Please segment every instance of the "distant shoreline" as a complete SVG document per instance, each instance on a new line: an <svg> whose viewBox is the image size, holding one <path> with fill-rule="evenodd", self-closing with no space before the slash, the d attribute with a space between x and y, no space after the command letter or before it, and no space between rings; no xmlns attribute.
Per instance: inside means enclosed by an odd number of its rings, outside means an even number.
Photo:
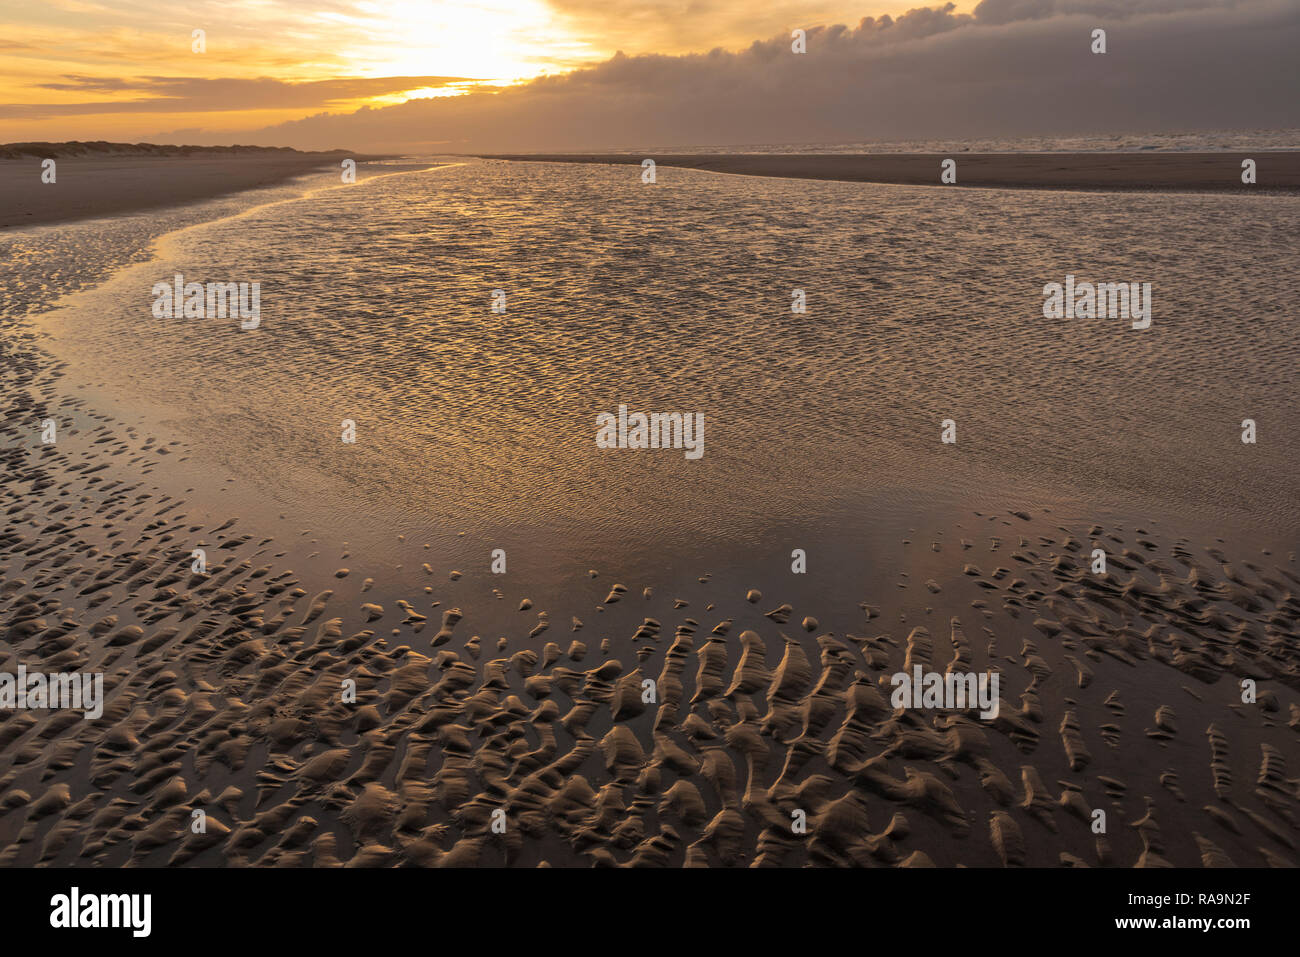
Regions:
<svg viewBox="0 0 1300 957"><path fill-rule="evenodd" d="M388 157L339 151L306 153L284 148L155 146L151 144L66 143L58 144L8 144L0 147L0 230L55 223L174 206L273 185L305 173L332 166L337 169L345 157L360 162ZM51 183L42 182L42 159L56 159L56 181Z"/></svg>
<svg viewBox="0 0 1300 957"><path fill-rule="evenodd" d="M730 174L904 185L940 186L940 163L948 157L956 161L956 186L995 188L1118 191L1300 192L1300 151L1246 151L1237 152L1039 153L871 154L649 154L658 165ZM346 157L361 162L396 158L396 154L362 154L345 151L301 152L287 148L246 146L212 147L98 143L29 143L0 145L0 231L174 206L273 185L314 170L335 167ZM463 154L481 159L639 166L648 154L615 153ZM1257 184L1241 183L1241 163L1246 157L1257 161ZM57 182L43 184L41 161L47 157L57 160Z"/></svg>
<svg viewBox="0 0 1300 957"><path fill-rule="evenodd" d="M645 158L654 159L657 166L695 169L729 174L909 185L940 186L940 164L945 158L956 160L956 185L969 187L1128 191L1300 191L1300 151L1245 151L1235 152L1037 153L869 154L665 154L590 153L584 154L472 154L478 158L517 161L640 165ZM1242 184L1242 160L1256 160L1256 185Z"/></svg>
<svg viewBox="0 0 1300 957"><path fill-rule="evenodd" d="M140 143L123 143L103 141L68 141L64 142L17 142L0 144L0 160L30 157L43 158L57 158L80 157L86 158L217 155L222 156L264 156L331 157L335 155L354 155L350 151L338 149L327 151L302 151L289 147L274 147L247 145L213 146Z"/></svg>

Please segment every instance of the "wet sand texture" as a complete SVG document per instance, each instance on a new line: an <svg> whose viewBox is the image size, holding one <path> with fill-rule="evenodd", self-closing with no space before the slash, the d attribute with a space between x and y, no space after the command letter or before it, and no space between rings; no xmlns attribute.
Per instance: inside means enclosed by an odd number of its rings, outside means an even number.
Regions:
<svg viewBox="0 0 1300 957"><path fill-rule="evenodd" d="M575 575L567 590L598 589L586 609L548 609L549 596L502 585L495 599L464 598L485 570L438 563L412 541L404 577L372 567L364 555L330 557L324 573L297 573L294 549L236 514L216 521L191 516L212 504L160 488L167 469L190 452L113 418L74 391L27 321L0 326L0 450L6 477L0 488L0 671L104 672L107 701L99 721L71 711L0 710L0 865L519 866L1295 866L1300 830L1300 784L1295 767L1300 720L1300 585L1295 556L1131 522L1080 525L1023 502L970 514L926 551L926 574L904 582L876 573L857 594L797 591L787 575L722 586L704 569L682 570L680 581L618 579L616 568ZM892 708L890 675L917 666L935 672L997 671L999 714ZM40 444L41 421L61 423L57 444ZM1092 549L1108 552L1107 574L1090 572ZM207 550L206 574L191 570L192 548ZM1258 683L1257 700L1243 701L1241 680Z"/></svg>
<svg viewBox="0 0 1300 957"><path fill-rule="evenodd" d="M1292 865L1300 806L1292 767L1297 730L1299 580L1293 564L1261 565L1138 528L1065 528L1030 512L973 516L988 532L966 541L925 601L946 597L948 613L889 629L864 600L861 627L845 635L819 631L814 608L791 607L771 585L719 595L706 573L697 577L699 603L662 620L643 613L646 588L614 582L597 608L601 652L552 633L549 617L526 596L506 596L520 623L506 635L478 635L474 607L448 607L417 593L394 604L343 598L340 579L308 583L283 566L283 549L232 520L213 526L187 521L185 501L155 491L148 476L183 449L162 445L58 394L58 378L34 364L20 339L6 356L4 530L0 537L0 669L105 671L109 702L98 722L67 712L0 711L0 864L796 866ZM997 669L1002 679L999 716L891 708L888 675L917 664L928 670ZM34 446L19 424L53 413L81 422L57 446ZM1087 542L1102 542L1114 553L1108 577L1089 573ZM208 574L193 574L188 549L197 541L209 550ZM1259 680L1259 701L1240 703L1237 675ZM1097 808L1110 818L1105 835L1090 829ZM355 681L356 702L344 701L343 682ZM206 814L206 832L192 830L196 810Z"/></svg>

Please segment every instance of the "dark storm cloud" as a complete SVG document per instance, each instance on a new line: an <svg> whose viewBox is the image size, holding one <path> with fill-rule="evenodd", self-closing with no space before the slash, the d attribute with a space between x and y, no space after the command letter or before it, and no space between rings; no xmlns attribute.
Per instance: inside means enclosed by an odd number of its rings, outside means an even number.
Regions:
<svg viewBox="0 0 1300 957"><path fill-rule="evenodd" d="M364 149L533 150L845 141L919 137L981 137L1038 133L1300 127L1295 51L1300 42L1300 0L1242 0L1238 2L1147 0L984 0L972 14L957 14L951 5L862 21L857 27L834 26L809 30L806 55L792 55L788 35L757 42L742 51L673 56L617 56L603 63L501 92L481 92L341 115L324 114L261 131L256 141L321 149L341 144ZM1108 53L1097 56L1090 51L1092 29L1107 30Z"/></svg>

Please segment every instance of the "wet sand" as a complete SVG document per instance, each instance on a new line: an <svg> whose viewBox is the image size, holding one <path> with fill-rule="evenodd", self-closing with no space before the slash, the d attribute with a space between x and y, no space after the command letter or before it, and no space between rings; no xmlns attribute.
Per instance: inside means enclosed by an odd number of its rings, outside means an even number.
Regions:
<svg viewBox="0 0 1300 957"><path fill-rule="evenodd" d="M432 568L419 541L400 542L413 573L376 579L366 563L305 528L296 543L268 537L239 519L195 520L210 509L159 489L158 479L188 455L69 397L27 336L6 336L4 533L0 537L0 617L7 637L0 670L104 671L108 702L99 721L66 711L0 711L0 864L348 866L1293 866L1300 820L1292 757L1300 724L1299 578L1293 554L1244 558L1225 544L1167 537L1152 527L1062 525L1044 508L970 514L945 536L900 542L927 575L873 580L858 594L807 596L787 575L723 592L708 571L671 582L623 581L597 568L567 583L565 600L583 613L554 615L544 597L520 593L483 569ZM889 675L918 666L938 672L995 669L1001 678L999 715L891 708ZM853 625L829 631L818 618L840 604L856 605ZM45 417L72 423L51 446L34 438ZM1243 704L1238 681L1247 675L1260 682L1257 702ZM1092 547L1111 555L1106 576L1089 570ZM207 550L206 573L192 571L192 547ZM1098 809L1106 813L1106 833L1092 831Z"/></svg>
<svg viewBox="0 0 1300 957"><path fill-rule="evenodd" d="M916 185L940 185L941 162L948 157L956 160L956 185L974 187L1162 191L1232 191L1244 189L1300 190L1300 151L1234 153L1093 153L911 154L476 154L486 159L521 161L640 165L648 157L658 165L744 175ZM1242 183L1242 159L1253 158L1257 165L1257 184L1251 187Z"/></svg>
<svg viewBox="0 0 1300 957"><path fill-rule="evenodd" d="M35 156L0 160L0 229L60 222L174 206L260 187L270 186L314 170L338 166L344 157L352 156L360 161L367 157L344 153L315 154L273 151L254 151L247 153L196 153L174 156L132 155L56 157L56 182L43 184L41 159Z"/></svg>
<svg viewBox="0 0 1300 957"><path fill-rule="evenodd" d="M672 567L628 579L617 566L575 573L547 592L478 564L446 563L416 534L394 541L395 566L337 542L325 513L307 528L255 521L239 484L222 494L189 477L212 470L185 445L109 413L45 350L39 324L18 318L0 325L4 529L0 534L0 671L104 672L107 703L98 721L74 711L0 710L0 865L515 866L1295 866L1300 835L1300 788L1294 764L1300 720L1300 582L1294 547L1145 520L1077 521L1027 498L944 518L884 547L896 561L866 568L855 587L776 569ZM1000 713L986 721L972 710L894 709L889 676L913 669L999 674ZM1091 571L1093 548L1108 553L1106 574ZM57 442L41 443L44 420L58 423ZM1243 702L1243 678L1257 682L1257 698ZM191 569L196 547L208 557L204 573Z"/></svg>

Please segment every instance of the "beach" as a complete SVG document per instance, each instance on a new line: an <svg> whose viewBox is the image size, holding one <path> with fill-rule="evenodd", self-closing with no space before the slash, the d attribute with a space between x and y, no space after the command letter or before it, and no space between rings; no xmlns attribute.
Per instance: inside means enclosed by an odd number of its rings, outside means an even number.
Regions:
<svg viewBox="0 0 1300 957"><path fill-rule="evenodd" d="M250 149L243 151L195 151L182 155L121 154L107 155L88 153L55 156L55 183L42 182L42 157L34 155L0 159L0 229L55 223L173 206L275 184L327 166L337 167L348 154L320 154Z"/></svg>
<svg viewBox="0 0 1300 957"><path fill-rule="evenodd" d="M0 862L24 866L801 866L1294 867L1300 807L1292 758L1300 725L1300 515L1287 416L1294 399L1293 274L1284 270L1296 196L1219 196L1214 177L1239 177L1239 157L1178 163L1191 196L1122 194L1153 169L1110 156L1054 181L1036 158L957 166L962 193L843 180L919 175L935 157L888 159L865 170L859 158L669 157L654 189L600 157L560 166L456 159L363 170L357 184L255 160L241 172L122 166L122 207L91 190L56 215L105 217L8 231L0 335L5 469L0 542L0 671L104 674L102 717L66 710L0 710ZM1154 284L1152 322L1044 318L1042 287L1071 275ZM150 288L174 278L261 283L260 325L151 312ZM597 416L620 408L701 413L705 450L597 448ZM894 677L921 673L999 675L996 709L898 707ZM153 177L190 205L144 216ZM1240 441L1245 416L1261 423L1257 446ZM791 312L793 288L805 291L808 313Z"/></svg>

